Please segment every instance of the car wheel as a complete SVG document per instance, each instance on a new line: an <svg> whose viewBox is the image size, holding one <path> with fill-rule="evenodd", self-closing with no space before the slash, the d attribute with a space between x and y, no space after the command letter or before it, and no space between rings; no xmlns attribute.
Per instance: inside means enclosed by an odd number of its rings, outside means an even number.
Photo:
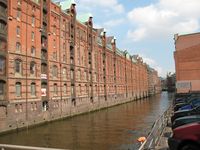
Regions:
<svg viewBox="0 0 200 150"><path fill-rule="evenodd" d="M188 145L184 145L180 150L199 150L199 147L197 145L193 144L186 144Z"/></svg>

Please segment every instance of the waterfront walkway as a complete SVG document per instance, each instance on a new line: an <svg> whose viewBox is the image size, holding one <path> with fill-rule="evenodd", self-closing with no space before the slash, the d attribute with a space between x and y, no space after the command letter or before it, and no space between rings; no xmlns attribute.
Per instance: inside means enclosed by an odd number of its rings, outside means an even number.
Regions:
<svg viewBox="0 0 200 150"><path fill-rule="evenodd" d="M171 126L168 124L165 128L163 132L159 142L157 146L156 145L156 150L169 150L168 143L169 142L167 142L169 137L171 136L172 132Z"/></svg>

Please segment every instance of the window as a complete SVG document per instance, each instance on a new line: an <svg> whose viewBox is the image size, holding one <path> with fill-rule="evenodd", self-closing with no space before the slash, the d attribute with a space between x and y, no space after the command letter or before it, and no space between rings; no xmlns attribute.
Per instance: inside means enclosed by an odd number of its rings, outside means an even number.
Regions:
<svg viewBox="0 0 200 150"><path fill-rule="evenodd" d="M63 78L66 79L67 78L66 69L67 68L63 68Z"/></svg>
<svg viewBox="0 0 200 150"><path fill-rule="evenodd" d="M31 40L34 41L35 37L35 35L33 31L31 34Z"/></svg>
<svg viewBox="0 0 200 150"><path fill-rule="evenodd" d="M53 26L53 33L55 36L56 32L56 26Z"/></svg>
<svg viewBox="0 0 200 150"><path fill-rule="evenodd" d="M52 73L53 77L57 77L58 75L58 71L57 66L54 65L52 71Z"/></svg>
<svg viewBox="0 0 200 150"><path fill-rule="evenodd" d="M66 54L67 53L63 52L63 62L66 62Z"/></svg>
<svg viewBox="0 0 200 150"><path fill-rule="evenodd" d="M0 39L0 47L1 51L5 51L6 49L6 42L5 41L1 41Z"/></svg>
<svg viewBox="0 0 200 150"><path fill-rule="evenodd" d="M31 96L36 96L36 84L35 83L31 83Z"/></svg>
<svg viewBox="0 0 200 150"><path fill-rule="evenodd" d="M35 26L35 18L36 17L32 16L32 26Z"/></svg>
<svg viewBox="0 0 200 150"><path fill-rule="evenodd" d="M84 79L87 80L87 72L85 70L84 75Z"/></svg>
<svg viewBox="0 0 200 150"><path fill-rule="evenodd" d="M15 73L21 74L22 76L22 61L18 59L16 60L15 61Z"/></svg>
<svg viewBox="0 0 200 150"><path fill-rule="evenodd" d="M54 38L53 43L53 47L56 48L56 40Z"/></svg>
<svg viewBox="0 0 200 150"><path fill-rule="evenodd" d="M18 26L17 25L16 32L17 37L20 37L20 27Z"/></svg>
<svg viewBox="0 0 200 150"><path fill-rule="evenodd" d="M41 53L41 59L46 60L47 58L47 52L44 50L42 50Z"/></svg>
<svg viewBox="0 0 200 150"><path fill-rule="evenodd" d="M32 46L31 49L31 55L34 56L35 56L35 47Z"/></svg>
<svg viewBox="0 0 200 150"><path fill-rule="evenodd" d="M5 75L6 67L5 58L4 57L0 57L0 75Z"/></svg>
<svg viewBox="0 0 200 150"><path fill-rule="evenodd" d="M81 72L82 71L78 70L78 80L81 80Z"/></svg>
<svg viewBox="0 0 200 150"><path fill-rule="evenodd" d="M57 60L57 53L55 52L53 52L53 56L52 56L54 60Z"/></svg>
<svg viewBox="0 0 200 150"><path fill-rule="evenodd" d="M0 29L5 30L6 26L7 25L3 22L0 22Z"/></svg>
<svg viewBox="0 0 200 150"><path fill-rule="evenodd" d="M17 82L15 86L16 86L16 96L19 97L21 96L21 83L19 82Z"/></svg>
<svg viewBox="0 0 200 150"><path fill-rule="evenodd" d="M21 52L21 45L18 41L16 44L16 52Z"/></svg>
<svg viewBox="0 0 200 150"><path fill-rule="evenodd" d="M74 79L74 72L75 71L71 70L71 79Z"/></svg>
<svg viewBox="0 0 200 150"><path fill-rule="evenodd" d="M71 95L74 95L74 85L72 85L71 88Z"/></svg>
<svg viewBox="0 0 200 150"><path fill-rule="evenodd" d="M87 93L87 84L85 84L85 93Z"/></svg>
<svg viewBox="0 0 200 150"><path fill-rule="evenodd" d="M43 101L42 103L43 111L47 111L49 107L48 102L49 101Z"/></svg>
<svg viewBox="0 0 200 150"><path fill-rule="evenodd" d="M47 64L43 63L41 65L41 72L42 74L46 74L47 72Z"/></svg>
<svg viewBox="0 0 200 150"><path fill-rule="evenodd" d="M79 90L78 88L79 92L79 95L81 95L81 84L79 84Z"/></svg>
<svg viewBox="0 0 200 150"><path fill-rule="evenodd" d="M58 93L58 88L56 83L55 83L53 88L54 90L53 91L54 95L57 95Z"/></svg>
<svg viewBox="0 0 200 150"><path fill-rule="evenodd" d="M94 80L96 83L97 76L95 72L94 76Z"/></svg>
<svg viewBox="0 0 200 150"><path fill-rule="evenodd" d="M36 74L36 67L35 62L31 62L30 65L30 74L35 76Z"/></svg>
<svg viewBox="0 0 200 150"><path fill-rule="evenodd" d="M17 0L17 3L20 7L21 3L21 0Z"/></svg>
<svg viewBox="0 0 200 150"><path fill-rule="evenodd" d="M66 49L66 45L67 44L63 43L63 48L64 52Z"/></svg>
<svg viewBox="0 0 200 150"><path fill-rule="evenodd" d="M5 81L1 80L0 81L0 96L4 95L5 91Z"/></svg>
<svg viewBox="0 0 200 150"><path fill-rule="evenodd" d="M63 88L63 92L66 96L67 92L67 84L64 84Z"/></svg>
<svg viewBox="0 0 200 150"><path fill-rule="evenodd" d="M16 17L18 21L21 19L21 12L22 11L18 10L17 11Z"/></svg>

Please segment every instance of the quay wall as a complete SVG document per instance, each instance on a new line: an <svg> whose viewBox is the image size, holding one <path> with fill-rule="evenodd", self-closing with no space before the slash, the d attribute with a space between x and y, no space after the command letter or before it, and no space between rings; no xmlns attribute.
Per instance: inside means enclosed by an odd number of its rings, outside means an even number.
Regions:
<svg viewBox="0 0 200 150"><path fill-rule="evenodd" d="M58 106L55 107L54 104L50 100L49 104L50 104L48 111L42 111L42 107L42 102L38 101L36 105L41 106L41 107L37 108L37 110L33 110L30 108L31 104L30 102L26 103L22 103L22 106L27 105L28 106L27 111L19 112L18 113L14 112L15 105L11 104L10 103L7 107L7 116L1 116L0 129L0 133L4 133L25 128L27 128L41 124L50 122L56 120L62 119L73 116L91 112L121 104L144 98L145 98L149 95L143 95L142 93L141 97L136 97L138 96L124 98L124 95L118 95L118 98L115 99L114 96L107 101L104 100L104 97L99 97L92 103L90 103L89 99L85 97L79 98L81 99L77 99L77 104L75 107L71 102L71 98L60 101L59 102Z"/></svg>

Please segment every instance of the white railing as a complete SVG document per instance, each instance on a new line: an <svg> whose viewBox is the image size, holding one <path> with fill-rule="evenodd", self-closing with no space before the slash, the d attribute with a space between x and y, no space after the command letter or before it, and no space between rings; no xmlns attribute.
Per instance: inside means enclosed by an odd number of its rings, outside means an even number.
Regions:
<svg viewBox="0 0 200 150"><path fill-rule="evenodd" d="M4 144L0 144L0 150L5 150L9 149L10 150L67 150L65 149L61 149L51 148L39 147L25 146L14 145Z"/></svg>
<svg viewBox="0 0 200 150"><path fill-rule="evenodd" d="M160 139L162 135L164 129L167 125L169 119L171 115L171 106L154 122L154 123L151 130L146 139L141 145L138 150L150 150L155 149L156 145L157 146Z"/></svg>

